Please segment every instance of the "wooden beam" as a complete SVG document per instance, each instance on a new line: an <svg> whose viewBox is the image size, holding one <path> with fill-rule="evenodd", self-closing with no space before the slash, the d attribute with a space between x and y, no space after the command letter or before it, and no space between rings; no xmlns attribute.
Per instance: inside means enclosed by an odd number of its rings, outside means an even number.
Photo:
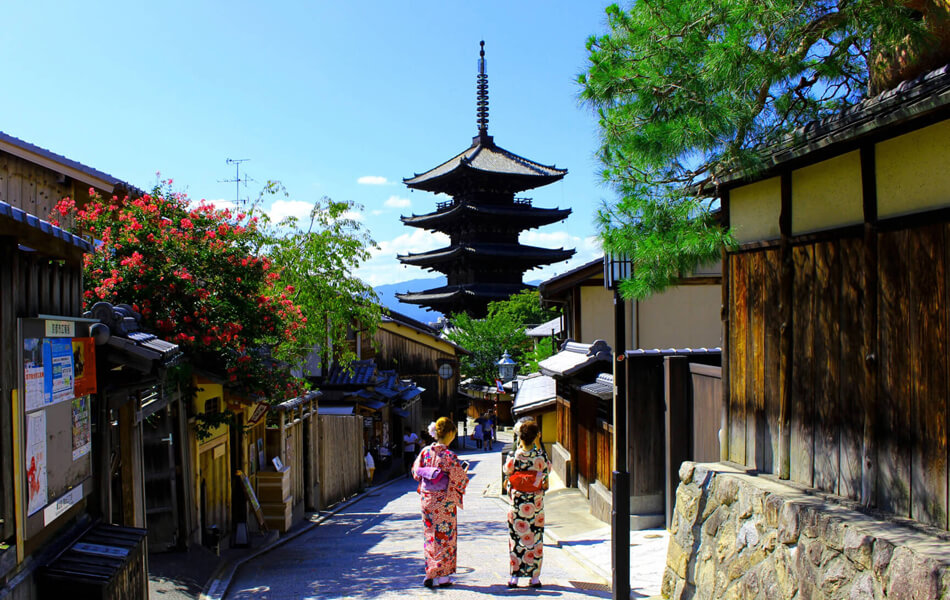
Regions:
<svg viewBox="0 0 950 600"><path fill-rule="evenodd" d="M878 470L875 435L877 406L879 394L878 375L879 339L878 335L879 311L879 269L877 219L877 203L875 149L873 145L864 145L860 151L864 221L864 260L866 303L863 317L864 323L865 371L867 395L865 399L862 447L861 504L866 507L876 505L877 474Z"/></svg>
<svg viewBox="0 0 950 600"><path fill-rule="evenodd" d="M781 479L790 479L790 433L791 377L793 356L792 349L792 337L794 328L793 313L794 289L793 291L794 266L791 248L792 212L792 178L790 172L784 172L781 177L780 247L779 302L780 335L779 344L779 389L778 456L774 466L775 474Z"/></svg>

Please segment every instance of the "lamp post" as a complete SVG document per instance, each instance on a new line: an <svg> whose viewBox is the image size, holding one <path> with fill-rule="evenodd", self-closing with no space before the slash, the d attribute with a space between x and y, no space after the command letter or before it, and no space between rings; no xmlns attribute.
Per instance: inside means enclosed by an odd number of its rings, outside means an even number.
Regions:
<svg viewBox="0 0 950 600"><path fill-rule="evenodd" d="M630 476L627 463L628 447L627 425L626 380L623 362L626 332L624 301L619 292L618 283L632 274L632 264L626 256L604 253L604 287L613 291L614 309L614 379L613 416L614 438L613 448L615 469L612 474L612 488L611 549L613 573L612 582L612 599L617 600L628 600L630 595Z"/></svg>
<svg viewBox="0 0 950 600"><path fill-rule="evenodd" d="M503 354L500 360L496 362L499 373L499 378L497 381L497 389L495 409L494 411L495 417L495 425L492 431L493 439L497 439L498 414L497 411L497 400L503 389L503 384L508 382L514 380L517 363L514 361L506 350Z"/></svg>

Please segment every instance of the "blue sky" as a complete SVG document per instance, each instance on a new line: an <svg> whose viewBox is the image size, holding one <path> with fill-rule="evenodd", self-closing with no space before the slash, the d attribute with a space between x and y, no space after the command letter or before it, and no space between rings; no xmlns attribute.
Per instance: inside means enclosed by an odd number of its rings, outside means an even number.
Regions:
<svg viewBox="0 0 950 600"><path fill-rule="evenodd" d="M600 183L595 153L598 139L595 115L578 101L577 75L585 69L587 36L605 31L605 1L527 1L295 2L58 2L25 0L0 2L0 45L6 91L0 95L0 130L148 189L155 183L157 171L194 199L234 200L234 169L225 158L251 159L241 167L255 180L241 194L255 196L266 180L281 180L292 197L268 208L275 215L306 214L313 201L324 196L357 202L366 208L357 216L382 248L358 274L374 285L439 275L397 263L396 253L425 251L445 244L437 236L400 224L399 215L429 213L443 197L406 189L401 180L437 165L467 147L475 133L475 75L479 40L485 39L491 105L489 131L501 147L536 161L570 169L563 181L527 193L539 207L572 207L569 220L522 234L522 243L578 249L575 260L526 273L525 280L544 279L598 257L594 211L614 193Z"/></svg>

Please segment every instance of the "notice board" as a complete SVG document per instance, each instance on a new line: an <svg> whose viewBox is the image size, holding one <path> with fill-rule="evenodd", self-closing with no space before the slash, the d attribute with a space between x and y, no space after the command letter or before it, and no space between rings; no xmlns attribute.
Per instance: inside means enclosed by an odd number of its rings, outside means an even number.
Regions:
<svg viewBox="0 0 950 600"><path fill-rule="evenodd" d="M15 425L18 429L16 448L20 468L19 505L24 540L35 536L92 492L92 455L91 450L92 396L96 391L95 345L89 334L89 326L95 320L52 317L18 320L19 387L15 403Z"/></svg>

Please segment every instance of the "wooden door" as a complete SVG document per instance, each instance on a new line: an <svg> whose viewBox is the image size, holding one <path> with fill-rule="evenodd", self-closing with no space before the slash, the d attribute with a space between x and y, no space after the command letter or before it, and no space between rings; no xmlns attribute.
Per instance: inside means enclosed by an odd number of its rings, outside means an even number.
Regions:
<svg viewBox="0 0 950 600"><path fill-rule="evenodd" d="M722 421L722 394L721 367L690 363L693 407L692 424L692 445L690 459L697 462L717 462L720 458L719 432Z"/></svg>
<svg viewBox="0 0 950 600"><path fill-rule="evenodd" d="M174 420L170 414L170 408L167 406L145 419L142 424L143 440L143 454L145 489L146 525L148 532L148 551L163 551L177 545L179 533L177 474L175 459L176 441L174 433Z"/></svg>
<svg viewBox="0 0 950 600"><path fill-rule="evenodd" d="M228 462L228 445L227 436L223 436L218 443L209 444L199 453L199 506L202 530L206 531L212 526L217 526L221 532L229 532L230 480Z"/></svg>

